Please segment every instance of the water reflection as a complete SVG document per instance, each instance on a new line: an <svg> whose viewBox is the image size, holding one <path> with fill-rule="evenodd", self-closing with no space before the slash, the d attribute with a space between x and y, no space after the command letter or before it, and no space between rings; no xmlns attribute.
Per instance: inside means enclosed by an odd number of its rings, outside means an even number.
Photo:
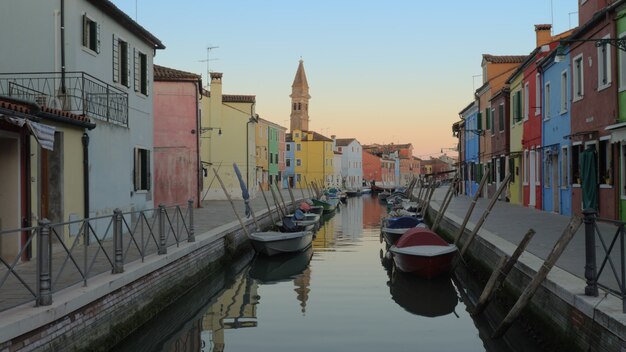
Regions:
<svg viewBox="0 0 626 352"><path fill-rule="evenodd" d="M298 275L303 273L307 267L313 254L313 249L310 247L303 252L269 257L265 256L256 256L249 270L249 276L258 282L264 284L271 284L283 281L291 281Z"/></svg>
<svg viewBox="0 0 626 352"><path fill-rule="evenodd" d="M381 204L375 194L370 195L362 195L363 222L363 228L366 229L380 227L382 214L386 211L386 207Z"/></svg>

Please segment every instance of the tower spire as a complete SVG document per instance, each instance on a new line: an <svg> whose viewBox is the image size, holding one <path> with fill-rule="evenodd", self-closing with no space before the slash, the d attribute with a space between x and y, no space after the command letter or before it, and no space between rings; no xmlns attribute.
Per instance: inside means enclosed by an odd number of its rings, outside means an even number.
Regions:
<svg viewBox="0 0 626 352"><path fill-rule="evenodd" d="M291 102L290 128L292 131L296 129L304 131L308 131L309 127L309 122L308 107L310 98L308 84L302 58L300 59L296 74L292 85Z"/></svg>

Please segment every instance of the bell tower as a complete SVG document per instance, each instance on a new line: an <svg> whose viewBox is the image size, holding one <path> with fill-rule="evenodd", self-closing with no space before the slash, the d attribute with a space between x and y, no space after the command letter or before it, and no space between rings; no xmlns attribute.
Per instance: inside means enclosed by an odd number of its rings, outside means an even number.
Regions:
<svg viewBox="0 0 626 352"><path fill-rule="evenodd" d="M303 60L300 59L298 68L292 85L291 102L290 127L290 131L296 130L309 131L309 121L308 108L310 97L309 92L309 88L303 64Z"/></svg>

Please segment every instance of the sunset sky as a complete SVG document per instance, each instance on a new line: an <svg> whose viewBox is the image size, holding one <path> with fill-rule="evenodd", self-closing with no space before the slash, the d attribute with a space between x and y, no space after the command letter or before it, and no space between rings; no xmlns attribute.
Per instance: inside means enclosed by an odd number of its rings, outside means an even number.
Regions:
<svg viewBox="0 0 626 352"><path fill-rule="evenodd" d="M281 0L235 0L219 1L197 0L112 0L115 4L161 40L167 48L156 53L155 64L206 75L207 46L218 46L210 52L209 71L223 72L223 93L256 95L256 111L262 118L289 127L291 86L299 59L303 58L310 89L310 128L327 136L335 135L339 138L355 137L362 143L412 143L417 157L439 156L441 148L450 148L455 144L450 125L459 119L458 112L473 100L473 91L482 84L480 65L483 53L498 55L526 55L535 48L534 24L553 23L553 33L560 33L578 25L577 0L529 0L522 2L495 0L404 1L338 0L291 1Z"/></svg>

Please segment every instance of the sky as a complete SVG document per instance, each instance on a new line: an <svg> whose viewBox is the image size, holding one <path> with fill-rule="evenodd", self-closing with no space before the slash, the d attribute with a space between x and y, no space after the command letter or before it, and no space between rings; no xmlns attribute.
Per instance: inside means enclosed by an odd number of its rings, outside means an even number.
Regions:
<svg viewBox="0 0 626 352"><path fill-rule="evenodd" d="M356 138L363 144L380 143L413 144L415 156L426 158L446 152L459 141L452 137L451 125L459 119L459 112L473 101L473 91L482 85L481 70L482 54L505 55L528 55L535 47L534 25L552 23L555 35L578 25L577 0L527 0L523 2L502 0L456 0L440 1L406 0L320 0L298 1L276 0L229 0L225 1L191 0L112 0L116 5L162 41L167 49L156 51L155 64L199 74L206 80L207 60L210 72L223 72L223 94L256 95L256 114L265 119L289 127L291 85L300 59L304 60L311 98L309 107L310 129L328 136L335 135L339 138Z"/></svg>

